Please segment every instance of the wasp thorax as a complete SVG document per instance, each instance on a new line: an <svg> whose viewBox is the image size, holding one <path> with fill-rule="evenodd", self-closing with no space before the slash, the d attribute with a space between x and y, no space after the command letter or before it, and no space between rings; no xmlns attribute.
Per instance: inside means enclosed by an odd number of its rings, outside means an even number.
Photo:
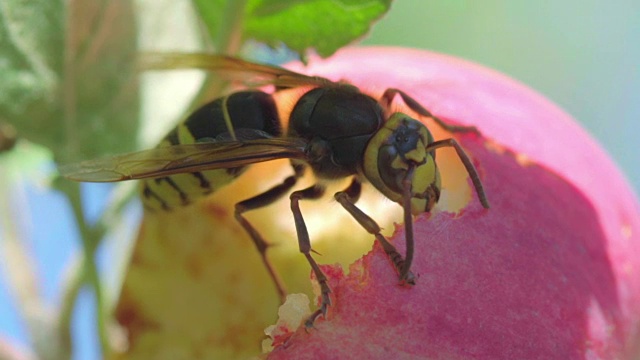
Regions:
<svg viewBox="0 0 640 360"><path fill-rule="evenodd" d="M427 152L426 147L434 141L431 133L422 123L402 113L395 113L373 137L368 144L365 155L364 168L365 175L375 187L392 200L401 203L403 195L403 183L411 166L415 168L411 183L411 199L412 213L417 214L429 211L438 200L440 192L440 177L435 161L435 155L433 151Z"/></svg>

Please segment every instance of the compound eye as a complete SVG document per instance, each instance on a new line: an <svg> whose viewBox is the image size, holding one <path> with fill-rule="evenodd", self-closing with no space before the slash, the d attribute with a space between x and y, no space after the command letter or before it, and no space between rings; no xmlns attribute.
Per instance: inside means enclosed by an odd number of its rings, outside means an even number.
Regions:
<svg viewBox="0 0 640 360"><path fill-rule="evenodd" d="M408 164L402 158L397 147L391 144L388 144L381 147L379 150L377 162L377 167L379 175L385 185L395 193L402 194L402 182L406 175L408 167Z"/></svg>

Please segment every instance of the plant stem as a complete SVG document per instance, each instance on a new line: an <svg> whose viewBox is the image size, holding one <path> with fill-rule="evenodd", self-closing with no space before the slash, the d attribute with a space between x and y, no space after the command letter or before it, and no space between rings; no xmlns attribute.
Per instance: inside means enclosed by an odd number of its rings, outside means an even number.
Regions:
<svg viewBox="0 0 640 360"><path fill-rule="evenodd" d="M84 284L84 274L82 262L84 262L84 257L80 255L71 260L69 268L67 272L71 276L64 283L65 288L62 292L63 296L59 312L57 324L62 348L64 349L69 357L71 356L72 348L71 320L75 306L80 290Z"/></svg>
<svg viewBox="0 0 640 360"><path fill-rule="evenodd" d="M107 331L108 319L105 303L103 290L95 260L95 253L105 233L103 226L90 226L86 220L80 194L80 185L75 183L69 183L63 188L71 205L75 219L79 229L83 248L81 266L77 267L65 296L65 300L61 316L60 325L64 327L63 332L70 340L70 320L72 313L79 291L83 284L87 284L91 286L94 292L97 317L97 324L98 335L103 357L108 358L111 352L111 348Z"/></svg>

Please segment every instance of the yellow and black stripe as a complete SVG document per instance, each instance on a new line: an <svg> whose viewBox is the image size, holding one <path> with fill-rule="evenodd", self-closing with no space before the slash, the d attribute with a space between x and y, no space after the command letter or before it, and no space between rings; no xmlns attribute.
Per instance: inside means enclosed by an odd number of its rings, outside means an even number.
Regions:
<svg viewBox="0 0 640 360"><path fill-rule="evenodd" d="M257 90L237 92L214 100L204 105L194 112L183 122L171 131L160 143L159 147L181 144L189 144L205 142L213 142L238 138L243 139L266 137L278 137L283 133L275 102L271 95ZM186 173L151 179L141 181L141 198L146 209L153 210L170 210L175 207L187 205L197 199L213 192L237 178L245 170L245 166L232 168Z"/></svg>

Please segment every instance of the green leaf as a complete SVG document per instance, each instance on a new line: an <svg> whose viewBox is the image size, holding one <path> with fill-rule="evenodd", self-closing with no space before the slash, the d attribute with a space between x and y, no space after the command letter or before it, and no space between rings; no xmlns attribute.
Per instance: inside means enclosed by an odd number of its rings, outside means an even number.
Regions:
<svg viewBox="0 0 640 360"><path fill-rule="evenodd" d="M302 0L294 1L272 0L256 0L251 1L245 26L245 37L266 43L271 46L276 46L283 42L291 49L300 53L304 54L308 48L313 48L323 57L329 56L341 47L346 45L363 36L368 32L372 24L389 10L391 0Z"/></svg>
<svg viewBox="0 0 640 360"><path fill-rule="evenodd" d="M60 162L132 150L137 137L138 121L138 93L135 69L136 29L132 2L102 0L82 1L44 0L27 1L17 0L2 0L0 4L0 71L3 75L0 85L0 117L14 126L19 136L49 148Z"/></svg>
<svg viewBox="0 0 640 360"><path fill-rule="evenodd" d="M55 55L63 45L61 20L64 16L61 3L55 1L37 0L31 3L15 0L0 1L0 72L2 76L0 83L0 119L12 123L21 133L37 142L45 142L45 138L54 130L55 126L51 118L51 111L55 101L55 91L58 83L62 65L62 57ZM49 119L49 123L34 120L36 119Z"/></svg>
<svg viewBox="0 0 640 360"><path fill-rule="evenodd" d="M233 32L242 31L241 38L245 40L252 39L276 47L284 43L287 47L303 56L309 48L314 48L320 56L329 56L341 47L346 45L365 35L369 30L372 24L389 10L391 0L247 0L244 9L239 9L238 2L197 0L193 0L197 8L219 50L226 51L226 44L219 44L227 39L239 35ZM233 11L240 11L240 16Z"/></svg>

